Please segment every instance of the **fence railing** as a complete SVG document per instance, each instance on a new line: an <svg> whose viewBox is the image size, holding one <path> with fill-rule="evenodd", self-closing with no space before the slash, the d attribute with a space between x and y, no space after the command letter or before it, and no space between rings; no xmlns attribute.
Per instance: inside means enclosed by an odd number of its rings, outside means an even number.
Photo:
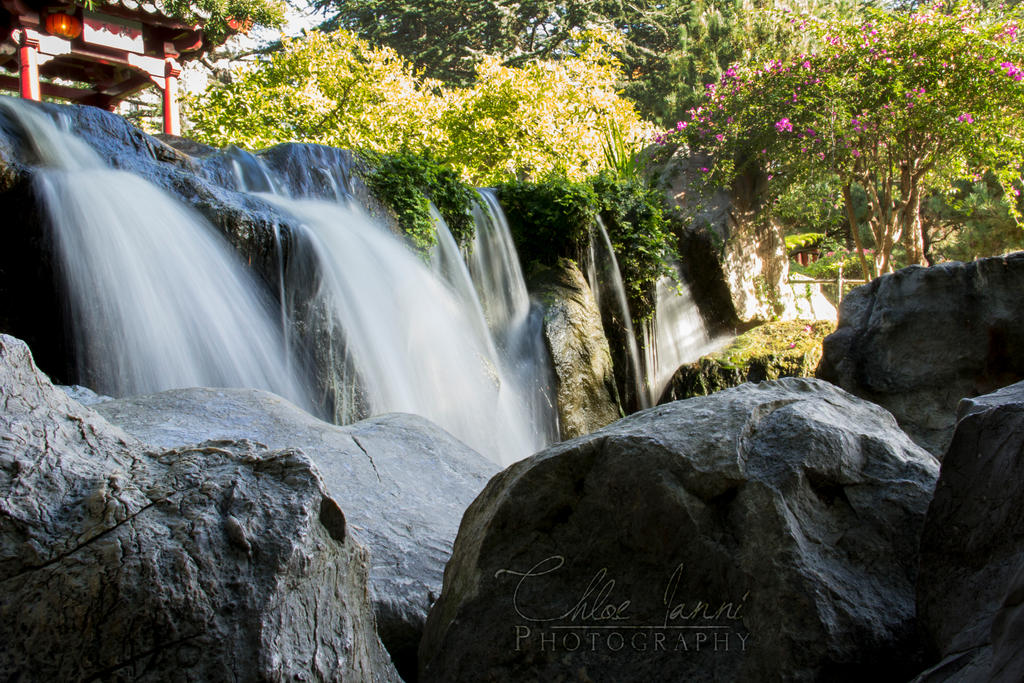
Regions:
<svg viewBox="0 0 1024 683"><path fill-rule="evenodd" d="M842 302L844 285L860 285L865 284L869 281L865 279L854 279L844 278L842 263L838 269L837 277L832 279L814 279L786 280L792 286L797 286L803 284L829 284L837 287L837 305Z"/></svg>

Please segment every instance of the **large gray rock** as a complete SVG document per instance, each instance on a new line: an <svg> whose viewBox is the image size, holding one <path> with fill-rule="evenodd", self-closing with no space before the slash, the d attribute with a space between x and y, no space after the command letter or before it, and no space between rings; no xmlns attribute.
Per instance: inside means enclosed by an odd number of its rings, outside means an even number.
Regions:
<svg viewBox="0 0 1024 683"><path fill-rule="evenodd" d="M601 321L601 315L588 284L576 263L568 259L561 259L557 268L538 268L530 275L530 292L541 301L544 307L544 335L550 353L557 382L557 397L560 433L562 440L589 433L614 421L621 416L611 354Z"/></svg>
<svg viewBox="0 0 1024 683"><path fill-rule="evenodd" d="M789 264L782 229L767 217L761 204L767 181L766 176L739 177L732 188L705 192L696 181L702 174L699 168L711 165L709 159L680 147L658 170L658 182L664 187L669 204L683 217L684 227L678 236L684 274L702 310L713 311L716 318L713 322L727 327L742 326L778 319L794 319L800 316L793 288L788 286Z"/></svg>
<svg viewBox="0 0 1024 683"><path fill-rule="evenodd" d="M0 585L0 669L7 679L25 681L84 680L399 680L376 634L367 583L368 553L348 533L344 514L327 493L314 464L296 449L272 451L248 441L216 441L156 453L52 386L34 366L27 345L0 334Z"/></svg>
<svg viewBox="0 0 1024 683"><path fill-rule="evenodd" d="M926 268L911 266L852 291L841 303L838 330L824 341L824 355L817 375L890 410L913 440L941 458L953 434L957 403L963 398L981 395L1024 378L1024 252L966 263L952 262Z"/></svg>
<svg viewBox="0 0 1024 683"><path fill-rule="evenodd" d="M110 401L94 406L108 420L155 447L165 449L211 439L252 439L271 448L299 448L316 464L330 495L346 511L349 532L370 550L370 578L379 632L403 676L416 671L416 652L428 610L441 589L443 573L463 512L499 467L422 417L405 414L383 415L342 428L319 420L277 396L260 390L195 388Z"/></svg>
<svg viewBox="0 0 1024 683"><path fill-rule="evenodd" d="M626 681L905 680L919 665L914 596L919 533L938 472L938 461L910 441L887 412L819 380L793 378L742 387L646 410L592 434L553 447L508 468L493 479L465 514L439 600L431 611L421 647L421 681L609 680Z"/></svg>
<svg viewBox="0 0 1024 683"><path fill-rule="evenodd" d="M942 664L921 678L928 681L1024 681L1024 613L1020 607L1024 598L1024 381L982 397L961 401L955 434L942 464L941 473L922 536L918 610L932 656Z"/></svg>

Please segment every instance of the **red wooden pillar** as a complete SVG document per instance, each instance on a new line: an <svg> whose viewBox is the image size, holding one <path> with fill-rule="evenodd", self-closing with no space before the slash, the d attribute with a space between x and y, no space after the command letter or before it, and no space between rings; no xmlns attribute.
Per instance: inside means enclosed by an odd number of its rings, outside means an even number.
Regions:
<svg viewBox="0 0 1024 683"><path fill-rule="evenodd" d="M181 68L173 58L165 58L165 82L163 90L163 104L164 134L179 136L181 132L180 125L180 117L177 92L178 88L178 78L181 72Z"/></svg>
<svg viewBox="0 0 1024 683"><path fill-rule="evenodd" d="M41 94L39 76L39 57L38 53L39 45L38 37L30 36L28 30L23 30L19 50L20 72L20 93L22 98L37 101L41 101Z"/></svg>

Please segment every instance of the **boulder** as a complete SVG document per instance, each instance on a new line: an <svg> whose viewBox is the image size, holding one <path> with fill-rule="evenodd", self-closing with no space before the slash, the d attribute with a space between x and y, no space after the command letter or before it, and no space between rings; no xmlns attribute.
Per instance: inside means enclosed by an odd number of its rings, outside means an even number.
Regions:
<svg viewBox="0 0 1024 683"><path fill-rule="evenodd" d="M167 449L211 439L251 439L274 449L298 448L316 464L329 494L346 512L349 533L370 550L370 582L380 636L403 676L410 680L416 669L416 652L428 610L441 589L442 577L462 514L499 467L425 419L412 414L381 415L349 426L336 426L317 419L277 396L260 390L194 388L103 402L94 408L111 422L157 449Z"/></svg>
<svg viewBox="0 0 1024 683"><path fill-rule="evenodd" d="M922 677L922 681L959 681L1024 680L1024 554L1024 381L982 397L961 401L956 431L942 464L941 474L926 519L921 545L921 568L917 593L919 614L932 657L941 664Z"/></svg>
<svg viewBox="0 0 1024 683"><path fill-rule="evenodd" d="M740 387L643 411L587 436L563 443L513 465L494 478L465 513L439 599L431 611L420 650L421 681L611 680L622 681L906 680L920 665L914 598L919 532L938 472L938 461L911 442L886 411L818 380L791 378Z"/></svg>
<svg viewBox="0 0 1024 683"><path fill-rule="evenodd" d="M8 679L24 681L83 680L400 680L376 634L368 587L368 552L349 534L344 513L328 494L314 463L295 449L271 450L250 441L214 441L154 452L55 388L36 368L25 343L0 334L0 541L0 669Z"/></svg>
<svg viewBox="0 0 1024 683"><path fill-rule="evenodd" d="M927 268L912 266L876 279L867 285L855 289L842 301L837 331L826 339L818 376L888 409L914 441L941 458L952 437L958 401L963 398L981 395L1024 378L1024 268L1024 252L966 263L950 262Z"/></svg>
<svg viewBox="0 0 1024 683"><path fill-rule="evenodd" d="M530 277L529 290L544 306L543 330L556 377L559 426L562 440L589 433L618 419L621 415L611 355L602 324L601 314L585 278L576 263L568 259L561 259L556 268L536 267Z"/></svg>
<svg viewBox="0 0 1024 683"><path fill-rule="evenodd" d="M679 147L667 161L657 167L657 181L665 190L669 203L679 215L684 226L678 234L683 275L693 288L695 297L702 311L714 312L713 327L745 326L777 319L793 319L799 316L793 289L787 285L789 263L781 228L766 218L760 206L766 180L764 176L738 179L732 189L722 188L709 192L699 189L695 181L701 175L700 168L711 164L707 157L691 154L685 147Z"/></svg>

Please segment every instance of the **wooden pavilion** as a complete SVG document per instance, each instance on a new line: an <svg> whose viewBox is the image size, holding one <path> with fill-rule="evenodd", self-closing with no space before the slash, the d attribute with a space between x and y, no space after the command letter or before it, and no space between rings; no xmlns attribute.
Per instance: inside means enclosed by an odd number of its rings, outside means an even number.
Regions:
<svg viewBox="0 0 1024 683"><path fill-rule="evenodd" d="M153 83L163 92L164 133L179 135L178 84L182 60L200 56L203 50L203 25L189 23L171 15L162 0L92 0L88 8L69 1L35 0L0 0L0 89L20 92L22 98L38 100L46 96L113 110L120 101Z"/></svg>

